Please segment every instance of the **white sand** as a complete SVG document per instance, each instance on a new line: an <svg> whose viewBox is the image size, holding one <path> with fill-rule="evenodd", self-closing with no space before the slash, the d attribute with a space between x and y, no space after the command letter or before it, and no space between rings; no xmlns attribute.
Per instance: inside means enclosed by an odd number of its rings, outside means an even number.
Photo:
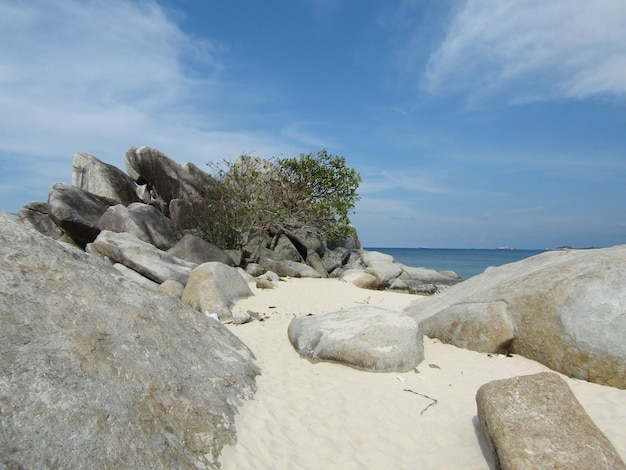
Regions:
<svg viewBox="0 0 626 470"><path fill-rule="evenodd" d="M404 294L364 290L337 280L315 279L289 279L276 289L262 291L252 287L256 295L237 304L236 309L260 312L268 316L268 320L229 327L256 355L263 374L257 378L258 390L255 398L242 407L236 422L238 443L223 450L221 461L224 469L476 469L492 469L492 458L481 433L476 414L475 394L478 388L488 381L549 370L539 363L520 357L490 356L458 348L425 337L425 359L418 367L419 373L370 373L331 363L312 363L300 357L288 341L287 328L293 316L333 311L364 303L398 311L419 297ZM567 378L567 382L587 412L626 461L626 391ZM433 397L435 402L410 391Z"/></svg>

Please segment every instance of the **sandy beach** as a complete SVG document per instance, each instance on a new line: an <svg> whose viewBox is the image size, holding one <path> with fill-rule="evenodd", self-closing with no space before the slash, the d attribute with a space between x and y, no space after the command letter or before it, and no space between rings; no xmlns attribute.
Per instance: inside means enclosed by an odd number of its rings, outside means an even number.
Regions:
<svg viewBox="0 0 626 470"><path fill-rule="evenodd" d="M300 357L287 339L288 324L295 316L328 312L363 304L368 304L397 311L422 298L406 294L361 289L351 284L332 279L286 279L274 290L259 290L251 284L254 296L237 303L233 310L250 310L264 314L265 320L229 327L255 354L263 374L257 378L258 390L254 399L245 403L236 420L238 443L223 449L221 461L223 469L387 469L391 468L446 469L493 469L492 459L477 419L475 396L478 388L489 381L550 370L539 363L517 356L510 357L482 354L458 348L424 337L425 359L414 371L406 373L370 373L331 363L312 363ZM626 461L626 391L566 378L568 384L589 415Z"/></svg>

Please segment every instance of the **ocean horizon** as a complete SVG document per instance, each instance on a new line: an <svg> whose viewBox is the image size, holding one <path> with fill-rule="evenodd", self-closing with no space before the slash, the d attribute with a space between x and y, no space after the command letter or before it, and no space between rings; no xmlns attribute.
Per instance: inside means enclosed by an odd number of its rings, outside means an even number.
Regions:
<svg viewBox="0 0 626 470"><path fill-rule="evenodd" d="M368 251L376 251L393 256L394 260L407 266L433 269L437 271L453 271L462 278L466 279L482 273L489 267L502 265L518 261L548 251L547 249L474 249L440 248L401 248L363 247Z"/></svg>

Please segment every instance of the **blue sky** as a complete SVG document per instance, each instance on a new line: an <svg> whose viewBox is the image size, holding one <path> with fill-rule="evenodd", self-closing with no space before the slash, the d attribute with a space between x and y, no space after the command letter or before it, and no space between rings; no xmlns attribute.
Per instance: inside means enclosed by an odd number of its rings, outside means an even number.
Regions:
<svg viewBox="0 0 626 470"><path fill-rule="evenodd" d="M233 159L243 152L262 157L291 156L323 149L342 156L364 176L353 221L365 246L490 248L509 244L521 248L608 246L626 243L626 27L626 2L619 0L275 0L141 0L0 0L0 209L14 212L31 200L46 200L51 183L71 181L72 154L82 150L123 169L128 146L154 146L178 162L191 161L208 170L206 162Z"/></svg>

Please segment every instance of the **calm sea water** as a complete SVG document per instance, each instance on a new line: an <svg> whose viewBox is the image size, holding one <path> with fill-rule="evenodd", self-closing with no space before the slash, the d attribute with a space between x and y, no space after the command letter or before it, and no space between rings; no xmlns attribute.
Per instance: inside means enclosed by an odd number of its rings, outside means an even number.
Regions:
<svg viewBox="0 0 626 470"><path fill-rule="evenodd" d="M545 250L508 250L486 249L443 249L421 248L368 248L367 251L377 251L391 255L398 262L408 266L429 268L439 271L451 270L455 272L465 280L480 273L490 266L498 266L521 260L537 254L545 252Z"/></svg>

